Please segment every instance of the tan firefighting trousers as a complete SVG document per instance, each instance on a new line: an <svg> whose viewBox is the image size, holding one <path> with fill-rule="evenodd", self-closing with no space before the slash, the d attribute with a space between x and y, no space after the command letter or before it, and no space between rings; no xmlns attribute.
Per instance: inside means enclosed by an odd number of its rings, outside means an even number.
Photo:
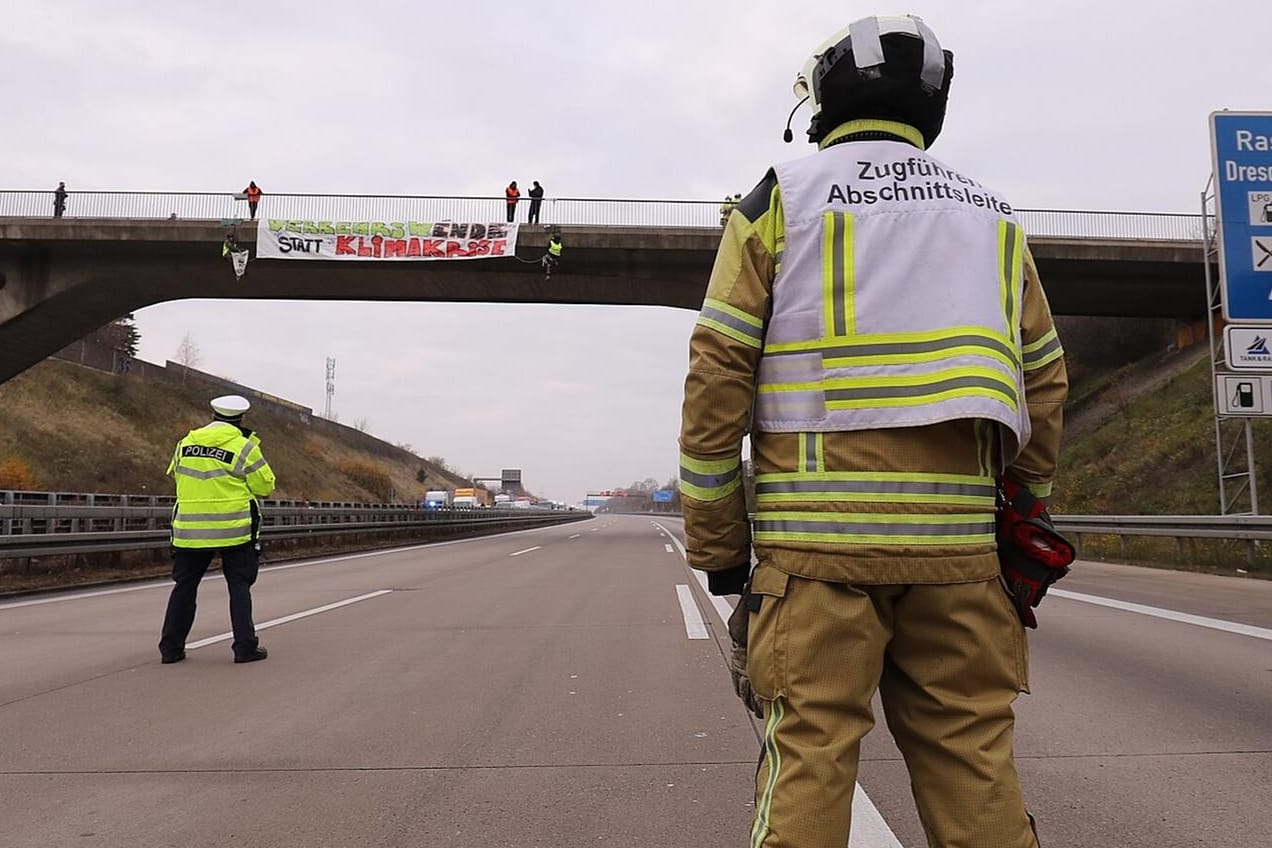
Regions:
<svg viewBox="0 0 1272 848"><path fill-rule="evenodd" d="M799 578L761 563L752 577L752 591L765 596L749 621L748 674L765 707L762 759L757 773L756 812L750 848L843 848L847 845L861 740L874 724L871 701L878 687L889 728L907 764L913 793L930 848L1037 848L1027 816L1013 759L1014 700L1027 686L1027 649L1023 628L999 580L956 584L855 586Z"/></svg>

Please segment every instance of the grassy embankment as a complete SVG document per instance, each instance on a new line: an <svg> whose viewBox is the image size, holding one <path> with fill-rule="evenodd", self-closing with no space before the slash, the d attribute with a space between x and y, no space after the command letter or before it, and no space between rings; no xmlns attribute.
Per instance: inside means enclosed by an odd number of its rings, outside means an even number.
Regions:
<svg viewBox="0 0 1272 848"><path fill-rule="evenodd" d="M1119 371L1075 385L1070 398L1075 404L1098 395L1113 399L1118 411L1085 434L1064 444L1052 510L1058 514L1218 514L1219 503L1210 362L1205 358L1154 390L1134 397L1121 396L1117 388ZM1272 545L1219 540L1182 541L1130 536L1122 542L1112 536L1083 538L1082 556L1128 562L1171 562L1195 569L1234 574L1239 570L1272 577ZM1272 497L1272 462L1272 426L1254 426L1257 489Z"/></svg>
<svg viewBox="0 0 1272 848"><path fill-rule="evenodd" d="M175 484L164 474L175 443L189 431L212 420L206 401L220 390L193 380L183 384L116 376L52 358L0 385L0 489L88 493L172 495ZM262 405L252 410L246 423L261 435L263 451L277 475L278 485L272 497L282 500L419 503L428 489L472 485L466 480L397 446L306 422L295 412ZM76 582L103 577L101 563L80 558L68 568L66 563L0 563L0 590L37 587L69 572ZM168 565L162 552L122 564L139 573L164 573Z"/></svg>

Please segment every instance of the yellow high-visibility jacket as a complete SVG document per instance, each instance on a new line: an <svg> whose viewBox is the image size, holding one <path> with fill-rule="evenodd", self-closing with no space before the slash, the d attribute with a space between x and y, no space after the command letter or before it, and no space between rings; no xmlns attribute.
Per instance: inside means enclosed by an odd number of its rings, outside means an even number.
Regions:
<svg viewBox="0 0 1272 848"><path fill-rule="evenodd" d="M236 425L222 421L216 421L191 431L176 446L166 473L175 477L177 496L172 522L172 545L183 548L224 548L253 541L253 505L256 498L269 496L275 489L275 475L261 451L258 437L254 432L247 435Z"/></svg>
<svg viewBox="0 0 1272 848"><path fill-rule="evenodd" d="M853 121L828 134L811 167L778 166L741 202L727 224L692 339L682 418L680 481L689 565L707 571L714 591L741 585L751 552L785 572L814 579L867 584L964 582L997 576L994 481L1005 472L1044 498L1051 494L1068 385L1062 350L1034 262L1009 205L996 194L923 154L918 131L889 121ZM748 519L742 484L742 443L749 432L756 483L755 524Z"/></svg>

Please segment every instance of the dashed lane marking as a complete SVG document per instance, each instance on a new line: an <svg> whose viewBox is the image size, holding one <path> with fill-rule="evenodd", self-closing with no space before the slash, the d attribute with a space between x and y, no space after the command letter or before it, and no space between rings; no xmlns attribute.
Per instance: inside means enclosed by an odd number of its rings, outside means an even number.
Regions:
<svg viewBox="0 0 1272 848"><path fill-rule="evenodd" d="M303 611L279 618L256 624L256 630L259 631L307 617L343 607L359 602L391 593L392 590L384 589ZM186 644L186 651L233 639L233 632L228 632Z"/></svg>
<svg viewBox="0 0 1272 848"><path fill-rule="evenodd" d="M689 584L676 584L678 598L682 611L687 637L692 640L709 638L708 630L694 599Z"/></svg>

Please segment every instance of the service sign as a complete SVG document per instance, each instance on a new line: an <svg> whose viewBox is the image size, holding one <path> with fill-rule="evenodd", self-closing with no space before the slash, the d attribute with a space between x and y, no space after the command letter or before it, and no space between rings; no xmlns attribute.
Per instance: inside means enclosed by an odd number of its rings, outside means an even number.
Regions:
<svg viewBox="0 0 1272 848"><path fill-rule="evenodd" d="M1225 329L1225 356L1228 367L1234 370L1272 372L1272 345L1269 341L1272 336L1272 327L1257 326L1247 327L1229 324Z"/></svg>
<svg viewBox="0 0 1272 848"><path fill-rule="evenodd" d="M1218 227L1219 265L1224 317L1229 321L1272 325L1272 113L1216 112L1211 114L1212 145Z"/></svg>
<svg viewBox="0 0 1272 848"><path fill-rule="evenodd" d="M261 219L258 223L256 253L257 259L293 259L355 261L404 261L497 258L515 256L518 227L516 223L377 221Z"/></svg>

